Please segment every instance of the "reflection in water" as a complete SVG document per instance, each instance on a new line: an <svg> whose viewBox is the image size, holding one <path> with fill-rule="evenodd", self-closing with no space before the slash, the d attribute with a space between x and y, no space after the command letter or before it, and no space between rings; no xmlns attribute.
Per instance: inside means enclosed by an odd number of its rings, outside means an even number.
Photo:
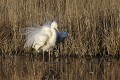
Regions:
<svg viewBox="0 0 120 80"><path fill-rule="evenodd" d="M38 58L35 58L33 59L28 56L13 56L9 57L0 57L0 80L43 80L47 79L52 80L119 80L120 78L120 64L119 60L111 59L105 59L101 58L99 59L95 58L89 59L91 58L60 58L54 59L50 62L40 62L42 61Z"/></svg>

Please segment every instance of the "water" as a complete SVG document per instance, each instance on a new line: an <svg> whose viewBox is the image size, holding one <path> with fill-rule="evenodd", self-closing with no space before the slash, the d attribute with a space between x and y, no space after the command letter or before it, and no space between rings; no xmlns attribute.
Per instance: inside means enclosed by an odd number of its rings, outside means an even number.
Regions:
<svg viewBox="0 0 120 80"><path fill-rule="evenodd" d="M8 57L10 56L2 57L0 55L0 80L120 80L120 62L118 59L106 58L71 58L55 58L54 60L52 57L50 63L49 61L43 62L41 58L32 58L29 56L14 56Z"/></svg>

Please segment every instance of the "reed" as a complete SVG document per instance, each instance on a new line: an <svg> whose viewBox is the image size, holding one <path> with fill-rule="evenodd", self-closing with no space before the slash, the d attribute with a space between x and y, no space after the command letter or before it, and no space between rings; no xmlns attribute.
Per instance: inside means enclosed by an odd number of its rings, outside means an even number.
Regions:
<svg viewBox="0 0 120 80"><path fill-rule="evenodd" d="M79 59L75 58L63 58L52 60L55 62L47 62L44 64L40 59L36 58L33 59L29 57L25 56L14 56L8 57L8 56L4 58L0 56L0 75L0 80L119 80L120 78L120 76L119 59L108 58L108 59L106 58L102 59L104 58L97 59L99 58L93 58L89 59L83 58Z"/></svg>
<svg viewBox="0 0 120 80"><path fill-rule="evenodd" d="M60 49L55 52L62 55L66 55L64 54L70 55L74 54L81 55L87 54L90 55L102 53L103 54L119 54L120 52L120 26L119 28L120 22L120 1L116 0L65 0L0 0L0 49L2 53L12 54L14 50L14 54L15 53L22 51L24 51L23 44L24 46L24 39L23 39L20 31L22 28L31 26L33 22L34 23L42 25L43 24L47 21L53 20L57 18L59 18L60 22L59 23L59 27L60 31L67 31L69 32L69 36L65 43L58 46L59 48Z"/></svg>

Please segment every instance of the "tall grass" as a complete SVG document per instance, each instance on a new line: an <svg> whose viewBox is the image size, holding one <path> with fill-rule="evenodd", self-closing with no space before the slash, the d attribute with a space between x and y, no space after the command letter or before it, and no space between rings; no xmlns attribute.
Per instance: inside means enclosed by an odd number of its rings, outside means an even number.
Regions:
<svg viewBox="0 0 120 80"><path fill-rule="evenodd" d="M13 51L17 53L19 50L19 52L23 50L24 41L21 34L20 30L25 27L31 26L33 22L34 23L42 25L43 24L47 21L53 20L57 18L59 18L60 22L59 23L58 22L60 31L67 31L69 32L69 36L65 43L59 45L59 49L55 52L57 53L64 54L69 54L69 55L73 54L77 54L82 55L87 54L91 55L92 54L104 53L111 54L119 54L120 52L120 4L119 6L120 2L119 0L0 0L0 48L2 53L12 53Z"/></svg>

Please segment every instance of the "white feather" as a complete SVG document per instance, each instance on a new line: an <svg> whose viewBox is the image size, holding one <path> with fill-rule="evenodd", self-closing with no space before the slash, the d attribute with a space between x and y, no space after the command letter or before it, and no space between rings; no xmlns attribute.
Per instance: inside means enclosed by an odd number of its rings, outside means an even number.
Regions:
<svg viewBox="0 0 120 80"><path fill-rule="evenodd" d="M31 47L35 49L36 51L40 51L38 50L41 49L44 51L48 51L53 49L55 45L56 41L57 34L55 29L57 29L57 25L58 26L56 22L54 21L50 24L51 23L44 24L44 25L40 27L40 26L36 28L34 27L25 28L23 31L23 34L27 37L25 39L26 41L24 47Z"/></svg>

